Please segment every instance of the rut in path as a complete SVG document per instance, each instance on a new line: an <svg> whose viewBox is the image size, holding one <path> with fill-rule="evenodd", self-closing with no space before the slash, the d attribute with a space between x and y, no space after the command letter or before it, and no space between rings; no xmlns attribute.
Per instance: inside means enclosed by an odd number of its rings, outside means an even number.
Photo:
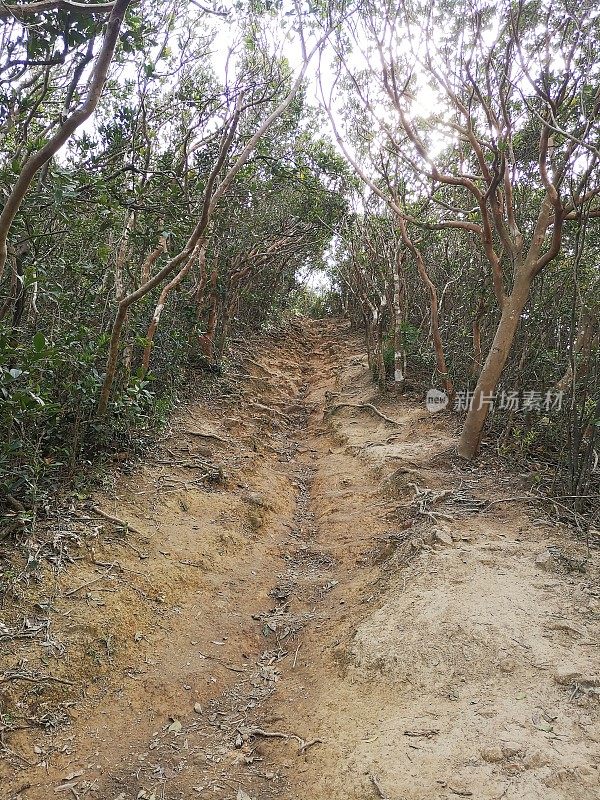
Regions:
<svg viewBox="0 0 600 800"><path fill-rule="evenodd" d="M599 756L597 555L592 554L585 573L571 571L582 546L533 507L497 501L516 495L514 475L486 476L455 463L453 421L444 415L431 418L417 399L378 396L367 371L361 338L350 334L343 322L302 322L243 362L246 376L229 394L193 404L179 415L154 458L116 482L113 492L97 499L98 507L136 527L125 538L108 523L88 545L84 560L43 587L52 610L50 648L19 641L2 659L3 669L27 656L30 673L68 679L73 685L11 681L4 703L15 706L18 691L30 714L68 712L72 723L42 734L30 729L6 736L0 796L37 800L54 796L104 798L277 798L425 800L462 797L532 800L586 800L597 796ZM373 404L395 423L378 416L365 404ZM551 545L550 558L535 559Z"/></svg>

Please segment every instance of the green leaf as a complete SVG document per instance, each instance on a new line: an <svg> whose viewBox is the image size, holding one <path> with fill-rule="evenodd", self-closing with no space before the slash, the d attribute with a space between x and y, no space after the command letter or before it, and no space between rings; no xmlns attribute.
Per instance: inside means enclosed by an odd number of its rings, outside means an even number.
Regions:
<svg viewBox="0 0 600 800"><path fill-rule="evenodd" d="M46 346L46 340L44 334L41 332L37 332L33 338L33 344L34 350L38 353L42 352Z"/></svg>

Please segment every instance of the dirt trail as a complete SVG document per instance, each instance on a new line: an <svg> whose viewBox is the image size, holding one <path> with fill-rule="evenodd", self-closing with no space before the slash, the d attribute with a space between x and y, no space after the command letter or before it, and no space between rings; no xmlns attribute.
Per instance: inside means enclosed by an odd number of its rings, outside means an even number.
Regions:
<svg viewBox="0 0 600 800"><path fill-rule="evenodd" d="M5 683L4 707L32 715L68 713L72 723L41 733L29 729L6 736L0 797L40 800L47 797L134 798L277 798L425 800L465 797L516 800L585 800L599 796L600 738L600 594L595 553L582 573L574 569L585 550L566 531L509 497L520 494L511 475L486 477L458 465L453 457L454 436L446 417L430 418L425 409L400 397L379 398L370 380L360 341L339 322L302 323L245 363L248 379L222 397L184 409L153 459L97 501L103 510L134 525L125 538L107 521L96 538L86 538L86 556L56 581L42 584L54 616L46 641L16 641L2 658L4 674L18 663L21 677ZM62 678L74 685L29 680L22 675ZM86 530L102 521L90 515Z"/></svg>

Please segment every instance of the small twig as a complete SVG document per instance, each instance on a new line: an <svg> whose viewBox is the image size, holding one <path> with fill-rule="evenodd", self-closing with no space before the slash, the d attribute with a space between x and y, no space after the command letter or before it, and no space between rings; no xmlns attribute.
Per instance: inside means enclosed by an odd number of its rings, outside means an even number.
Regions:
<svg viewBox="0 0 600 800"><path fill-rule="evenodd" d="M430 738L438 734L439 734L439 729L427 729L425 730L405 730L403 735L410 737L423 737Z"/></svg>
<svg viewBox="0 0 600 800"><path fill-rule="evenodd" d="M21 680L34 683L41 681L53 682L65 685L74 686L73 682L63 679L51 676L40 675L36 676L29 675L22 673L6 673L0 677L0 683L4 683L13 680L17 681Z"/></svg>
<svg viewBox="0 0 600 800"><path fill-rule="evenodd" d="M294 658L292 666L292 669L295 669L296 667L297 660L299 651L301 644L302 643L298 643L298 645L296 649Z"/></svg>
<svg viewBox="0 0 600 800"><path fill-rule="evenodd" d="M17 800L23 792L31 788L31 783L25 783L20 786L11 796L11 800Z"/></svg>
<svg viewBox="0 0 600 800"><path fill-rule="evenodd" d="M215 434L207 432L198 431L187 429L183 432L189 435L198 437L203 438L215 440L225 444L228 444L227 440Z"/></svg>
<svg viewBox="0 0 600 800"><path fill-rule="evenodd" d="M119 518L105 512L97 506L92 506L91 509L94 513L119 527L129 530L139 535L144 536L143 532L138 529L129 523Z"/></svg>
<svg viewBox="0 0 600 800"><path fill-rule="evenodd" d="M220 664L229 670L236 673L244 674L248 673L246 669L233 667L218 657L198 652L198 655L205 659L214 661Z"/></svg>
<svg viewBox="0 0 600 800"><path fill-rule="evenodd" d="M116 563L108 566L110 567L101 575L94 579L64 593L64 597L69 597L77 593L81 590L89 587L99 582L108 576L114 568L118 566Z"/></svg>
<svg viewBox="0 0 600 800"><path fill-rule="evenodd" d="M276 738L289 739L294 735L285 733L266 731L262 728L254 727L249 730L249 735L260 736L264 738Z"/></svg>
<svg viewBox="0 0 600 800"><path fill-rule="evenodd" d="M323 743L322 739L317 738L304 742L299 745L298 754L302 754L308 750L311 747L317 744ZM298 736L294 738L299 738Z"/></svg>
<svg viewBox="0 0 600 800"><path fill-rule="evenodd" d="M277 731L271 732L257 727L248 729L247 733L250 735L259 736L266 738L278 738L286 740L292 739L296 739L299 744L298 754L302 754L312 746L323 743L323 740L317 738L309 740L305 740L296 734L279 732Z"/></svg>

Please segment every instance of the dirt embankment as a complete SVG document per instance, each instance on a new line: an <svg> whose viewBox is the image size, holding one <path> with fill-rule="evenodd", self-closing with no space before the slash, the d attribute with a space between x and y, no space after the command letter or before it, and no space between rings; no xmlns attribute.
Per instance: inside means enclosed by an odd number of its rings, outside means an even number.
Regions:
<svg viewBox="0 0 600 800"><path fill-rule="evenodd" d="M299 323L277 342L245 361L246 378L229 397L192 405L179 415L155 456L96 500L99 510L131 524L127 533L95 512L66 519L61 539L74 564L28 589L22 604L5 607L0 679L3 754L0 797L40 800L53 796L103 798L198 798L353 800L451 800L458 797L518 800L586 800L598 796L600 757L600 593L595 552L579 572L586 549L529 503L514 500L514 479L507 475L484 476L455 462L453 430L444 415L432 418L422 406L392 395L382 400L372 386L359 340L338 322Z"/></svg>

